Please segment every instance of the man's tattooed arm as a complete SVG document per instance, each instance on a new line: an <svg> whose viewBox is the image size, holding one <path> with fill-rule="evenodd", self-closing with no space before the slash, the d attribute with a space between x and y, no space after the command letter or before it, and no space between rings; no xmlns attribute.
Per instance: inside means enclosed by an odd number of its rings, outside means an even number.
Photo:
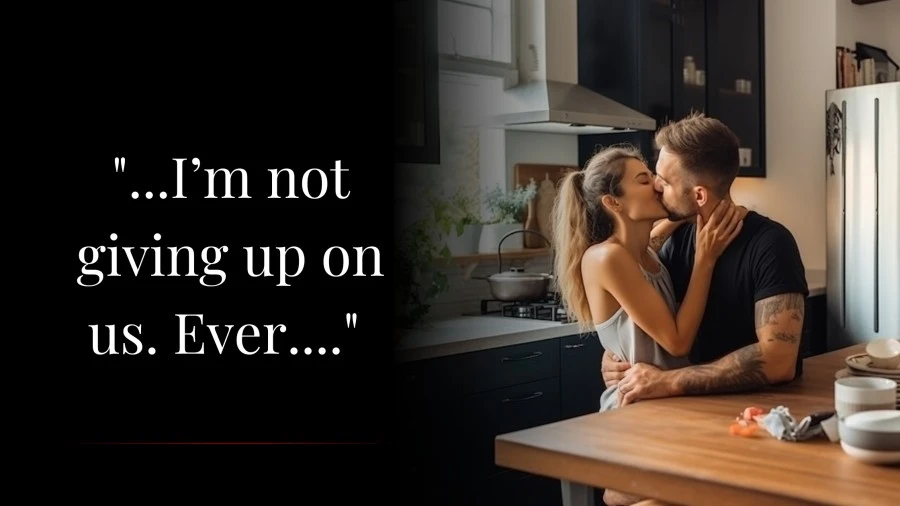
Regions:
<svg viewBox="0 0 900 506"><path fill-rule="evenodd" d="M794 378L796 361L798 356L804 316L805 298L802 294L793 293L777 295L758 301L755 305L756 332L759 342L739 349L712 363L688 367L671 371L671 379L677 391L684 395L692 395L747 391L767 385L789 381Z"/></svg>
<svg viewBox="0 0 900 506"><path fill-rule="evenodd" d="M652 229L649 245L657 254L667 240L686 220L675 221L671 221L668 219L662 219Z"/></svg>

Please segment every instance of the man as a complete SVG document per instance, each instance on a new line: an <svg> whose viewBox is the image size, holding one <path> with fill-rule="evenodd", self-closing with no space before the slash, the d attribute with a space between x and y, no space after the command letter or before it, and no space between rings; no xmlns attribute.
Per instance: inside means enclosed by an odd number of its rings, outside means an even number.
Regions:
<svg viewBox="0 0 900 506"><path fill-rule="evenodd" d="M678 395L696 395L744 391L790 381L802 372L799 352L807 288L804 269L794 237L783 225L752 211L747 213L740 233L719 258L712 277L706 310L690 355L692 365L681 369L664 371L648 364L628 364L606 352L602 362L602 373L607 386L618 385L621 406L641 400ZM740 144L734 133L719 120L696 114L664 127L656 133L656 143L661 148L656 168L656 187L672 222L693 217L698 213L707 219L721 199L731 199L730 188L739 170L738 151ZM672 277L677 299L682 301L688 286L695 252L696 220L689 219L674 231L659 250L659 255ZM628 504L638 499L608 491L604 498L610 504Z"/></svg>

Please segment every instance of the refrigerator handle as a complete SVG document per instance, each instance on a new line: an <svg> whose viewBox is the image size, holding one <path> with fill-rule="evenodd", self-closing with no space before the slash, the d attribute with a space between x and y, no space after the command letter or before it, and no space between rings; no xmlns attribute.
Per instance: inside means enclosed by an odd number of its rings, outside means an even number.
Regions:
<svg viewBox="0 0 900 506"><path fill-rule="evenodd" d="M879 115L879 98L874 98L874 115L875 129L874 140L875 144L874 149L875 156L874 160L875 194L874 212L875 216L874 223L874 302L874 331L877 335L879 331L879 150L880 146Z"/></svg>
<svg viewBox="0 0 900 506"><path fill-rule="evenodd" d="M841 104L842 110L841 133L841 237L841 281L840 285L841 293L841 324L842 328L846 329L846 243L847 239L846 234L846 170L847 132L846 128L847 118L847 103L844 99Z"/></svg>

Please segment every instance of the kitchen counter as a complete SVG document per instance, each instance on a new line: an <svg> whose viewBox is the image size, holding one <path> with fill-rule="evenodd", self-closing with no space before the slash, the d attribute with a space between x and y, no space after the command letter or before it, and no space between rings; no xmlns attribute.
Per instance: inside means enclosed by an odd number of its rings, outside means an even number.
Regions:
<svg viewBox="0 0 900 506"><path fill-rule="evenodd" d="M826 270L814 270L806 269L806 276L810 297L821 295L825 295L826 291Z"/></svg>
<svg viewBox="0 0 900 506"><path fill-rule="evenodd" d="M428 322L425 328L417 329L399 342L395 349L396 359L401 362L424 359L489 349L541 340L557 338L579 333L578 323L563 323L543 320L521 319L499 316L461 316Z"/></svg>
<svg viewBox="0 0 900 506"><path fill-rule="evenodd" d="M417 329L402 339L395 347L395 359L400 362L426 359L495 348L572 335L580 333L577 323L564 324L559 322L514 318L498 316L462 316L428 322L424 328ZM824 295L826 274L825 270L807 270L806 274L810 296Z"/></svg>

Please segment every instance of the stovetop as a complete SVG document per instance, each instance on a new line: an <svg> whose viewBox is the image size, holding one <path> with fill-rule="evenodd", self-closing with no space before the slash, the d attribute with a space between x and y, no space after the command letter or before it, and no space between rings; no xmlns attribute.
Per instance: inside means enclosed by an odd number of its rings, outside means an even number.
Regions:
<svg viewBox="0 0 900 506"><path fill-rule="evenodd" d="M480 305L480 315L501 316L515 318L554 321L562 323L570 323L565 308L560 301L558 294L550 292L545 299L539 301L525 302L509 302L492 299L482 299Z"/></svg>

